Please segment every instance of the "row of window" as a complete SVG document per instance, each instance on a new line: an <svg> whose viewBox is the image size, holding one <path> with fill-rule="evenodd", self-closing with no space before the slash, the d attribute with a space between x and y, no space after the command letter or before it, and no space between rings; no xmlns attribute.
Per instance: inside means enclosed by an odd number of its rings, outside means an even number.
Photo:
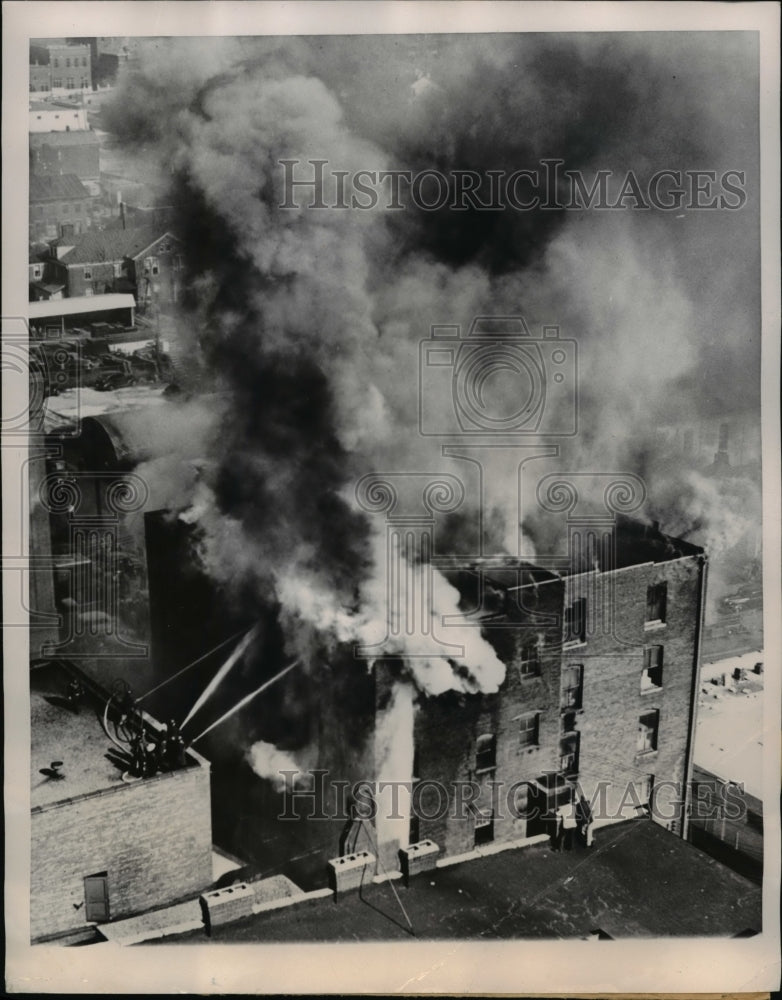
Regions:
<svg viewBox="0 0 782 1000"><path fill-rule="evenodd" d="M492 842L494 838L494 828L495 816L493 808L484 808L478 810L475 817L475 845L479 846ZM633 783L633 791L632 798L638 805L647 806L651 803L654 790L654 774L647 774ZM518 786L514 794L514 815L521 817L530 816L533 796L529 782Z"/></svg>
<svg viewBox="0 0 782 1000"><path fill-rule="evenodd" d="M496 765L496 734L489 733L479 736L476 743L475 770L479 772L494 769ZM540 712L530 712L520 715L517 719L519 726L518 730L519 748L531 748L539 745L539 728Z"/></svg>
<svg viewBox="0 0 782 1000"><path fill-rule="evenodd" d="M641 692L663 688L663 645L654 645L643 648L643 667L641 677ZM583 664L570 664L563 669L563 683L562 708L581 709L583 694ZM540 642L525 648L522 652L519 664L519 672L522 677L540 676Z"/></svg>
<svg viewBox="0 0 782 1000"><path fill-rule="evenodd" d="M160 262L158 256L151 256L144 259L143 270L145 274L158 275L160 271ZM183 266L183 256L176 254L171 259L171 265L174 270L180 270ZM162 244L160 250L164 254L169 252L169 248L166 244Z"/></svg>
<svg viewBox="0 0 782 1000"><path fill-rule="evenodd" d="M81 77L78 86L73 77L67 77L65 85L66 89L87 89L90 85L87 77ZM63 83L62 78L56 77L52 79L52 88L63 88Z"/></svg>
<svg viewBox="0 0 782 1000"><path fill-rule="evenodd" d="M80 63L79 57L65 57L64 64L65 68L69 68L73 65L74 68L80 65L85 67L89 64L86 56L83 56ZM54 68L59 68L61 60L55 56L52 63Z"/></svg>
<svg viewBox="0 0 782 1000"><path fill-rule="evenodd" d="M154 257L149 257L144 259L143 272L146 275L158 276L160 270L158 258ZM115 277L121 277L123 273L123 262L114 262L113 266ZM83 276L85 280L92 280L93 274L93 270L92 266L85 266L83 269ZM172 262L174 270L179 270L182 266L182 256L176 256Z"/></svg>
<svg viewBox="0 0 782 1000"><path fill-rule="evenodd" d="M581 644L586 642L587 627L587 598L578 598L565 611L564 638L565 643ZM661 582L647 587L647 594L645 620L646 624L655 623L665 623L667 611L667 582Z"/></svg>
<svg viewBox="0 0 782 1000"><path fill-rule="evenodd" d="M654 709L641 714L638 721L636 748L638 753L654 752L658 749L660 709ZM518 748L525 749L539 746L540 722L541 712L528 712L517 717L518 727ZM477 738L475 752L475 772L484 772L496 768L496 755L497 747L496 734L486 733ZM577 757L580 734L567 730L573 723L567 712L562 722L563 730L561 748L568 759L562 769L570 770Z"/></svg>
<svg viewBox="0 0 782 1000"><path fill-rule="evenodd" d="M86 210L86 206L80 202L71 204L66 203L59 205L59 214L63 216L69 216L72 207L74 215L80 215ZM32 213L35 218L42 218L44 213L44 207L39 205L32 208ZM48 209L56 214L58 209L58 206L52 206Z"/></svg>

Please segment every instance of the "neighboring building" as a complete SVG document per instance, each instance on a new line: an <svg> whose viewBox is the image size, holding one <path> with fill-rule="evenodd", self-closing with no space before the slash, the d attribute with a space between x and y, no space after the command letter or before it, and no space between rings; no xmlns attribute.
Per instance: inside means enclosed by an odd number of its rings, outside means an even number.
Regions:
<svg viewBox="0 0 782 1000"><path fill-rule="evenodd" d="M30 302L49 300L58 300L63 298L65 287L63 282L58 282L54 273L53 264L48 258L50 253L49 248L46 244L30 244L28 258L28 297Z"/></svg>
<svg viewBox="0 0 782 1000"><path fill-rule="evenodd" d="M134 291L140 309L150 306L164 307L177 301L180 293L183 267L182 249L179 241L172 233L150 227L133 229L92 230L72 243L61 242L55 249L58 276L65 282L68 296L83 296L118 291Z"/></svg>
<svg viewBox="0 0 782 1000"><path fill-rule="evenodd" d="M86 108L57 103L34 101L30 103L29 118L29 133L82 131L89 130Z"/></svg>
<svg viewBox="0 0 782 1000"><path fill-rule="evenodd" d="M763 652L757 651L704 664L701 673L700 704L694 754L693 793L690 807L689 838L694 844L736 870L758 882L762 882L763 866ZM731 741L725 741L725 732L731 733Z"/></svg>
<svg viewBox="0 0 782 1000"><path fill-rule="evenodd" d="M52 339L63 339L69 336L87 335L104 339L107 334L132 331L135 327L135 301L132 295L127 293L109 294L62 299L62 295L41 296L41 300L29 302L28 315L31 338L35 340ZM52 261L46 261L41 264L45 274ZM54 279L43 279L50 281L53 287L61 288Z"/></svg>
<svg viewBox="0 0 782 1000"><path fill-rule="evenodd" d="M30 922L32 942L85 938L94 926L195 896L212 883L210 779L208 762L191 749L177 763L146 777L134 777L133 761L124 745L114 746L109 733L121 710L115 700L107 709L110 694L70 663L46 661L31 669L31 853ZM135 716L147 744L158 746L163 737L163 728L145 712Z"/></svg>
<svg viewBox="0 0 782 1000"><path fill-rule="evenodd" d="M748 466L758 466L761 455L761 442L758 415L756 411L732 414L728 422L723 418L680 419L675 422L658 425L655 430L660 448L673 458L680 458L701 471L717 473L731 469L740 470Z"/></svg>
<svg viewBox="0 0 782 1000"><path fill-rule="evenodd" d="M94 83L99 89L104 87L111 86L116 80L120 67L137 56L139 47L145 39L139 39L123 37L99 37L95 39L96 49L93 60Z"/></svg>
<svg viewBox="0 0 782 1000"><path fill-rule="evenodd" d="M44 50L45 56L39 61L31 56L31 61L29 67L29 89L31 96L51 96L51 70L48 61L48 53Z"/></svg>
<svg viewBox="0 0 782 1000"><path fill-rule="evenodd" d="M31 174L29 186L29 222L30 238L34 240L55 239L59 237L71 238L85 233L91 225L93 213L94 198L77 176L71 174L42 176Z"/></svg>
<svg viewBox="0 0 782 1000"><path fill-rule="evenodd" d="M91 52L89 44L72 45L68 44L51 44L47 46L49 54L51 77L51 91L54 96L69 96L77 92L88 92L92 89Z"/></svg>
<svg viewBox="0 0 782 1000"><path fill-rule="evenodd" d="M46 176L75 175L87 186L91 193L97 196L100 192L100 143L96 133L89 131L75 131L34 133L30 135L30 171L32 175Z"/></svg>
<svg viewBox="0 0 782 1000"><path fill-rule="evenodd" d="M98 55L113 55L121 62L127 62L138 50L141 40L142 39L116 36L109 37L96 37Z"/></svg>

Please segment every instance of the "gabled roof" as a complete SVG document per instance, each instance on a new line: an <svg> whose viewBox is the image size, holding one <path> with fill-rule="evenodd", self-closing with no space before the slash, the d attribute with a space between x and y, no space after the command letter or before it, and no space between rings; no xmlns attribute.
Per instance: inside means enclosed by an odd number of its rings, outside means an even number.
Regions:
<svg viewBox="0 0 782 1000"><path fill-rule="evenodd" d="M126 258L135 258L152 245L166 236L173 241L177 239L173 234L157 227L141 227L132 229L100 230L91 230L74 240L72 249L63 254L60 260L67 265L107 262L119 262Z"/></svg>
<svg viewBox="0 0 782 1000"><path fill-rule="evenodd" d="M40 291L48 295L54 294L64 289L65 285L61 283L54 283L32 282L31 287Z"/></svg>
<svg viewBox="0 0 782 1000"><path fill-rule="evenodd" d="M62 132L48 132L30 133L29 138L31 148L47 146L77 146L81 145L100 146L100 140L93 130L73 130Z"/></svg>
<svg viewBox="0 0 782 1000"><path fill-rule="evenodd" d="M77 176L72 174L56 175L39 175L31 174L29 181L29 199L31 203L40 201L70 199L85 199L91 197L88 191Z"/></svg>

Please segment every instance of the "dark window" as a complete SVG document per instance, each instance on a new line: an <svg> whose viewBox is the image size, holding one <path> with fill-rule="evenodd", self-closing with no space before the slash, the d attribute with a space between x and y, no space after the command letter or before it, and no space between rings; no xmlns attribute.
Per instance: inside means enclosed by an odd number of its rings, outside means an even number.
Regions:
<svg viewBox="0 0 782 1000"><path fill-rule="evenodd" d="M496 768L496 738L494 734L485 734L478 737L476 747L475 770L479 771Z"/></svg>
<svg viewBox="0 0 782 1000"><path fill-rule="evenodd" d="M53 60L53 66L54 68L58 68L59 66L59 62L58 58L55 57Z"/></svg>
<svg viewBox="0 0 782 1000"><path fill-rule="evenodd" d="M528 713L520 717L519 733L520 739L520 748L533 747L539 745L539 713Z"/></svg>
<svg viewBox="0 0 782 1000"><path fill-rule="evenodd" d="M82 57L82 66L85 67L87 66L87 59L86 57Z"/></svg>
<svg viewBox="0 0 782 1000"><path fill-rule="evenodd" d="M579 709L582 707L583 689L583 665L579 664L574 664L566 667L563 672L563 683L562 708L567 709Z"/></svg>
<svg viewBox="0 0 782 1000"><path fill-rule="evenodd" d="M667 582L657 584L647 587L647 598L646 621L649 622L655 621L666 622Z"/></svg>
<svg viewBox="0 0 782 1000"><path fill-rule="evenodd" d="M656 645L644 648L644 666L641 679L641 692L662 687L663 659L663 645Z"/></svg>
<svg viewBox="0 0 782 1000"><path fill-rule="evenodd" d="M639 723L637 739L637 752L642 753L656 751L658 747L659 725L659 710L655 710L642 714L639 719Z"/></svg>
<svg viewBox="0 0 782 1000"><path fill-rule="evenodd" d="M492 842L494 838L494 815L492 810L488 809L483 809L478 811L475 822L475 845L478 846Z"/></svg>
<svg viewBox="0 0 782 1000"><path fill-rule="evenodd" d="M561 728L563 734L569 733L575 730L577 717L576 712L571 710L572 711L563 711L561 719Z"/></svg>
<svg viewBox="0 0 782 1000"><path fill-rule="evenodd" d="M62 86L62 79L60 78L53 78L52 82L52 86L55 88L61 88Z"/></svg>
<svg viewBox="0 0 782 1000"><path fill-rule="evenodd" d="M66 64L66 68L70 68L71 64L71 61L69 57L66 57L65 64Z"/></svg>
<svg viewBox="0 0 782 1000"><path fill-rule="evenodd" d="M537 637L523 642L520 654L519 671L522 677L537 676L540 674L540 652L541 644Z"/></svg>
<svg viewBox="0 0 782 1000"><path fill-rule="evenodd" d="M92 280L92 271L91 267L84 267L83 276L85 280Z"/></svg>
<svg viewBox="0 0 782 1000"><path fill-rule="evenodd" d="M73 89L75 88L74 79L75 78L69 77L68 76L66 87L67 85L67 89Z"/></svg>
<svg viewBox="0 0 782 1000"><path fill-rule="evenodd" d="M567 777L574 777L578 774L579 766L579 753L580 735L578 732L569 734L560 740L560 772Z"/></svg>
<svg viewBox="0 0 782 1000"><path fill-rule="evenodd" d="M576 642L583 643L586 639L586 598L580 598L575 601L566 609L565 616L565 642Z"/></svg>
<svg viewBox="0 0 782 1000"><path fill-rule="evenodd" d="M91 922L105 922L109 920L110 916L107 872L84 877L85 911L85 920Z"/></svg>

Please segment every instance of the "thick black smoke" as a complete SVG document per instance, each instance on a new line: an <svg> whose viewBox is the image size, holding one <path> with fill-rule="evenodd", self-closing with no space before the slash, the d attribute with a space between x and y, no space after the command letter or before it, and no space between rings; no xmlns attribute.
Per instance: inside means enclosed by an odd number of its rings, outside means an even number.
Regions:
<svg viewBox="0 0 782 1000"><path fill-rule="evenodd" d="M228 402L218 446L208 445L214 465L188 515L200 522L206 563L218 578L256 578L292 610L319 625L351 615L368 596L355 593L378 569L366 515L355 512L353 485L365 471L464 471L458 462L443 460L438 444L418 435L418 343L428 336L430 324L459 323L466 327L474 315L523 313L537 335L548 322L579 343L580 436L562 449L558 467L575 470L638 472L656 493L650 511L676 523L678 497L685 497L694 540L707 544L712 524L724 525L724 500L716 483L660 444L659 424L714 419L715 399L721 396L724 413L757 413L759 361L758 222L757 221L757 51L752 35L395 36L151 41L138 66L128 68L110 121L120 137L155 154L170 188L170 201L180 206L179 227L189 259L188 322L210 373ZM541 170L541 159L561 159L589 181L598 169L645 178L662 169L742 170L748 197L740 211L282 210L282 159L327 159L331 170ZM494 484L515 491L515 470L500 455L485 471ZM526 510L524 522L539 548L553 530ZM518 526L505 517L504 538L495 543L511 551ZM484 518L493 535L504 534L496 510Z"/></svg>

